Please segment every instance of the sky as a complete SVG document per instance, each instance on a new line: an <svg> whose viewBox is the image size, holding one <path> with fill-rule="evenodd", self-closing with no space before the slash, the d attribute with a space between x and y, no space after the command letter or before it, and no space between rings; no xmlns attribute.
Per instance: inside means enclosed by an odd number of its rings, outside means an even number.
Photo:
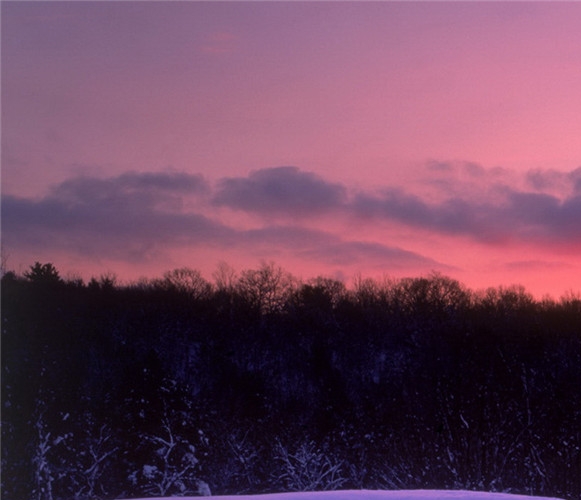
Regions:
<svg viewBox="0 0 581 500"><path fill-rule="evenodd" d="M323 275L348 281L355 275L376 278L445 274L474 289L520 284L538 297L581 291L581 2L263 2L1 1L2 246L4 267L23 273L34 261L53 262L63 275L94 276L111 272L127 282L184 266L200 270L209 280L221 261L241 271L272 261L302 279Z"/></svg>

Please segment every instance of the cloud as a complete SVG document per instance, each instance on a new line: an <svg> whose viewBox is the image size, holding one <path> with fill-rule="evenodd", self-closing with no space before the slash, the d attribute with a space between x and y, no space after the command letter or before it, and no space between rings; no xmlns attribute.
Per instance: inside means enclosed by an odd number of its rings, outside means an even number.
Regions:
<svg viewBox="0 0 581 500"><path fill-rule="evenodd" d="M511 261L504 264L504 268L509 271L528 271L526 272L535 271L552 271L560 269L574 269L574 266L566 262L533 260L526 260L522 261Z"/></svg>
<svg viewBox="0 0 581 500"><path fill-rule="evenodd" d="M580 167L570 173L570 176L572 181L574 185L574 193L578 195L581 195L581 167Z"/></svg>
<svg viewBox="0 0 581 500"><path fill-rule="evenodd" d="M492 172L476 162L462 161L447 161L429 160L426 164L426 170L437 175L452 175L456 176L461 175L465 175L471 177L482 178L488 175ZM493 171L498 175L498 170Z"/></svg>
<svg viewBox="0 0 581 500"><path fill-rule="evenodd" d="M220 239L225 240L232 232L229 228L202 215L193 213L185 213L181 210L182 198L185 194L196 196L206 191L207 185L201 177L180 173L149 173L141 174L130 172L116 177L103 179L88 177L77 177L66 180L52 189L45 197L37 200L6 195L2 200L2 215L3 235L9 244L33 247L75 250L84 255L97 256L101 254L121 258L144 259L152 250L162 247L167 243L195 244Z"/></svg>
<svg viewBox="0 0 581 500"><path fill-rule="evenodd" d="M225 178L220 181L213 201L217 205L264 215L311 216L336 209L344 203L346 198L346 188L340 184L327 182L313 173L301 171L297 167L285 166L254 171L246 177Z"/></svg>
<svg viewBox="0 0 581 500"><path fill-rule="evenodd" d="M550 192L556 194L581 194L581 167L569 172L563 172L552 169L534 169L527 172L525 178L529 187L536 191L543 192Z"/></svg>
<svg viewBox="0 0 581 500"><path fill-rule="evenodd" d="M449 270L453 268L435 260L404 249L375 242L357 241L344 241L339 239L335 241L329 241L324 245L317 246L303 253L307 256L341 266L363 265L379 269L397 269L416 268Z"/></svg>
<svg viewBox="0 0 581 500"><path fill-rule="evenodd" d="M92 203L73 205L54 198L47 198L37 201L7 196L2 199L3 231L7 245L43 249L52 248L73 251L86 256L109 258L146 260L149 255L172 245L187 245L206 244L218 241L225 242L234 234L231 229L200 214L164 212L141 202L133 203L127 201L121 206L117 204L98 206Z"/></svg>
<svg viewBox="0 0 581 500"><path fill-rule="evenodd" d="M73 203L78 202L85 203L89 202L104 203L108 202L119 203L124 199L140 199L144 205L171 195L200 195L208 191L209 186L202 176L183 173L153 172L138 173L134 172L126 172L116 177L101 179L93 177L81 176L66 180L51 190L50 196L65 202Z"/></svg>
<svg viewBox="0 0 581 500"><path fill-rule="evenodd" d="M352 212L359 218L392 221L407 226L445 235L464 236L483 243L500 244L508 241L540 244L547 246L564 243L581 243L581 194L578 189L581 182L581 168L568 173L544 172L528 172L521 184L534 183L536 189L523 189L518 182L509 182L515 177L511 174L495 168L492 172L469 164L460 165L443 163L439 164L431 163L428 168L439 176L432 185L438 194L425 195L415 194L412 189L388 188L376 193L362 192L353 197ZM461 172L480 178L481 182L474 184L465 182ZM560 195L554 191L558 179Z"/></svg>
<svg viewBox="0 0 581 500"><path fill-rule="evenodd" d="M547 170L535 169L528 172L527 171L526 178L527 183L535 190L542 191L550 189L561 185L565 177L562 173L555 170Z"/></svg>
<svg viewBox="0 0 581 500"><path fill-rule="evenodd" d="M20 249L57 249L94 259L114 259L137 262L160 258L177 248L214 248L224 251L234 249L251 255L258 251L269 258L284 255L335 266L391 269L418 268L447 270L445 264L401 246L389 236L393 223L412 230L418 248L425 247L430 238L468 238L485 245L499 246L508 242L550 248L578 248L581 243L581 195L578 186L581 181L581 169L559 174L559 182L565 186L567 195L557 195L548 191L548 181L537 175L536 190L528 184L529 177L523 175L521 186L507 181L512 176L464 164L430 166L442 182L436 185L437 197L426 193L413 184L403 187L386 187L377 191L349 191L346 187L293 167L280 167L255 171L244 177L221 179L213 186L201 176L178 172L125 173L109 178L73 177L50 189L44 197L36 199L5 195L2 199L3 243L15 253ZM240 227L230 213L215 210L216 205L228 207L230 211L254 214L252 225ZM363 230L370 229L363 241L341 230L354 222ZM483 186L479 193L463 184L462 175L483 179ZM335 223L323 222L317 215L328 215ZM557 178L555 174L548 172L547 179Z"/></svg>
<svg viewBox="0 0 581 500"><path fill-rule="evenodd" d="M305 259L324 262L328 264L351 267L357 265L385 269L401 269L415 267L421 267L427 269L452 269L443 264L414 252L376 242L372 242L348 240L337 235L321 230L316 230L294 226L268 226L263 228L246 231L240 234L240 242L253 247L257 245L273 248L282 248L291 249L298 256Z"/></svg>
<svg viewBox="0 0 581 500"><path fill-rule="evenodd" d="M506 187L505 201L499 206L488 205L481 208L487 212L489 220L488 224L495 227L497 232L501 232L515 241L529 242L546 246L553 246L563 244L581 244L581 196L575 196L559 197L551 194L517 190Z"/></svg>
<svg viewBox="0 0 581 500"><path fill-rule="evenodd" d="M360 194L353 200L353 211L357 216L367 219L372 218L393 221L409 226L450 235L469 235L481 241L492 242L498 241L504 237L504 233L495 222L498 208L494 206L485 206L461 198L453 197L438 203L434 203L423 200L420 196L409 194L399 189L390 189L379 195Z"/></svg>
<svg viewBox="0 0 581 500"><path fill-rule="evenodd" d="M3 230L11 247L65 250L94 259L109 259L141 261L160 257L166 251L176 247L214 246L221 249L237 248L251 253L258 249L267 254L290 254L296 257L338 265L352 265L363 264L396 268L417 265L432 267L439 263L418 254L380 243L353 241L320 229L311 229L294 225L263 225L257 228L241 229L202 214L184 210L183 198L206 193L209 187L201 177L182 174L145 174L128 173L110 178L78 177L66 180L52 189L45 197L36 200L9 196L2 198ZM286 192L279 210L289 210L291 205L298 206L306 212L309 207L323 210L319 204L322 198L326 203L338 205L344 190L329 186L315 176L285 168L267 172L259 172L249 177L262 189L266 189L264 183L271 179L277 187L282 179L291 179L293 184ZM305 185L309 195L294 201L289 193ZM167 199L168 195L180 202L168 208ZM224 193L222 184L219 193Z"/></svg>
<svg viewBox="0 0 581 500"><path fill-rule="evenodd" d="M235 48L235 44L237 41L237 36L232 33L224 31L219 31L217 32L213 32L206 36L199 48L202 53L218 55L232 52Z"/></svg>

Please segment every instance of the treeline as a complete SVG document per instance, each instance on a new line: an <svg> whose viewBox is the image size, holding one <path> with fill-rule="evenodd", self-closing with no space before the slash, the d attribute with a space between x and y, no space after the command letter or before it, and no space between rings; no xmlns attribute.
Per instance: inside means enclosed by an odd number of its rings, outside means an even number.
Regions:
<svg viewBox="0 0 581 500"><path fill-rule="evenodd" d="M537 301L520 286L475 292L440 274L418 278L383 280L358 279L349 289L340 281L321 277L302 283L272 263L238 273L221 265L210 284L194 269L177 269L158 279L120 285L111 274L85 283L79 279L63 280L53 265L36 263L22 277L10 272L2 277L2 498L49 500L130 498L140 496L255 493L346 488L387 489L420 488L469 489L556 496L573 500L581 498L581 299L573 293L558 300Z"/></svg>

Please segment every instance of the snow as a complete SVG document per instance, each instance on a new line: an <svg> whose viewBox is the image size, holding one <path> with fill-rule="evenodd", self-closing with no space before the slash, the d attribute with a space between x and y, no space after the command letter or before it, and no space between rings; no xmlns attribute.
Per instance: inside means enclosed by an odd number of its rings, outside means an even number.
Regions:
<svg viewBox="0 0 581 500"><path fill-rule="evenodd" d="M274 494L250 495L216 496L216 500L559 500L552 497L546 497L519 495L504 493L494 493L469 491L427 490L404 490L382 491L358 490L347 490L343 491L307 492L280 493ZM197 497L179 497L183 500L201 500ZM136 500L165 500L161 498L135 499Z"/></svg>

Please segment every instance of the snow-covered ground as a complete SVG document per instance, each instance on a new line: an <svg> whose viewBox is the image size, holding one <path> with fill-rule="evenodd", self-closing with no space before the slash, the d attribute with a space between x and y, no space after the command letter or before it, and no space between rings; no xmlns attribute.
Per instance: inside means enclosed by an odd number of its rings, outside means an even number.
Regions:
<svg viewBox="0 0 581 500"><path fill-rule="evenodd" d="M220 500L559 500L552 497L546 497L518 495L503 493L494 493L467 491L420 490L377 491L360 490L346 491L306 492L254 495L220 496L214 497ZM179 497L183 500L200 500L200 497ZM160 498L154 499L149 498L140 500L170 500Z"/></svg>

